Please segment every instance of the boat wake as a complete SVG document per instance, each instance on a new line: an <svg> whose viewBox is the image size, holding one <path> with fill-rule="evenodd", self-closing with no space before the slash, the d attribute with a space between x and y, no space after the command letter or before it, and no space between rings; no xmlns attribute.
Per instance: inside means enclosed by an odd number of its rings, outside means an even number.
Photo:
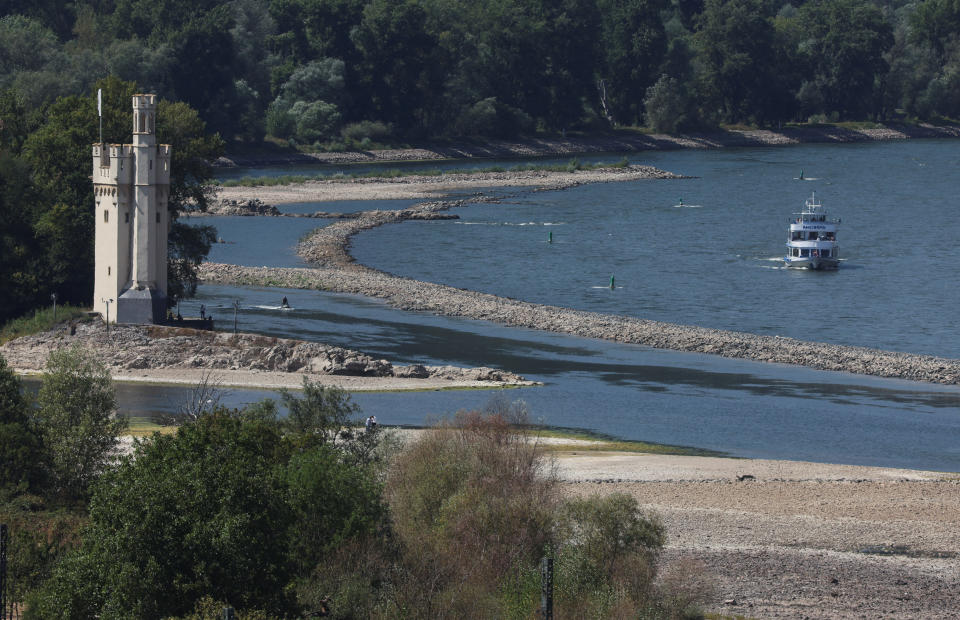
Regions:
<svg viewBox="0 0 960 620"><path fill-rule="evenodd" d="M681 204L677 204L671 206L674 208L703 208L703 205L696 205L680 203Z"/></svg>
<svg viewBox="0 0 960 620"><path fill-rule="evenodd" d="M254 305L250 307L252 308L266 310L272 310L276 311L277 310L284 311L293 310L293 308L288 306L282 306Z"/></svg>
<svg viewBox="0 0 960 620"><path fill-rule="evenodd" d="M464 225L496 226L555 226L564 225L564 222L486 222L472 222L456 221L455 224Z"/></svg>

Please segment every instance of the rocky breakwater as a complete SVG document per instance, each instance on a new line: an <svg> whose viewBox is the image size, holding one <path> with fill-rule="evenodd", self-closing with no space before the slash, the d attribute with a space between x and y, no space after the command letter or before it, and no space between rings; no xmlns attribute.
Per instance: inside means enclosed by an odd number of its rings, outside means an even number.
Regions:
<svg viewBox="0 0 960 620"><path fill-rule="evenodd" d="M361 213L356 219L338 222L316 231L299 245L298 253L318 268L254 268L217 264L205 264L200 267L203 281L244 285L319 289L383 298L396 308L492 321L503 324L679 351L714 354L726 357L803 366L810 368L945 384L960 384L960 360L832 344L666 323L537 304L395 276L355 264L348 251L350 237L359 232L385 223L413 219L464 204L458 201L424 203L408 209L409 213L377 211Z"/></svg>
<svg viewBox="0 0 960 620"><path fill-rule="evenodd" d="M498 385L530 385L520 376L496 369L414 365L396 367L388 361L347 349L311 342L249 334L234 334L167 326L121 325L111 326L109 330L99 321L59 327L52 331L16 339L0 347L0 353L12 367L22 371L42 371L50 351L75 345L96 351L98 357L116 376L128 371L149 369L238 370L348 376L408 378L487 382Z"/></svg>

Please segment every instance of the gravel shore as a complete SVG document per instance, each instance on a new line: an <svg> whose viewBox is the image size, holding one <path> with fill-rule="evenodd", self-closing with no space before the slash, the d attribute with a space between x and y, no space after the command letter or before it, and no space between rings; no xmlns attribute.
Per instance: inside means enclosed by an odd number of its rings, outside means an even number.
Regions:
<svg viewBox="0 0 960 620"><path fill-rule="evenodd" d="M564 189L582 184L660 178L682 178L677 175L648 166L633 165L620 168L603 168L566 172L541 170L525 171L486 172L463 174L415 175L392 178L325 179L287 185L244 187L225 187L217 189L218 198L222 201L255 199L271 205L299 202L357 200L415 199L432 199L451 193L463 193L475 189L493 187L535 187L546 190Z"/></svg>
<svg viewBox="0 0 960 620"><path fill-rule="evenodd" d="M40 373L51 351L76 345L96 352L98 359L108 367L115 380L196 385L205 378L225 386L272 388L298 388L304 378L325 385L334 385L352 391L463 388L492 388L535 384L512 373L496 369L414 365L394 366L391 362L351 350L318 343L248 334L234 334L177 327L133 325L114 325L109 330L100 321L63 326L52 331L19 338L0 346L0 353L11 367L23 373Z"/></svg>
<svg viewBox="0 0 960 620"><path fill-rule="evenodd" d="M714 597L707 609L718 613L758 618L957 618L960 594L960 474L795 462L636 454L577 452L559 454L559 470L569 496L622 492L634 496L644 508L660 515L668 530L665 563L695 559L705 577L714 584Z"/></svg>
<svg viewBox="0 0 960 620"><path fill-rule="evenodd" d="M802 143L842 143L923 138L960 138L960 126L923 124L916 126L889 123L883 126L860 129L828 126L790 127L774 130L734 130L670 135L620 132L615 134L576 137L530 138L519 140L489 140L464 142L418 148L371 150L356 152L262 154L249 157L229 155L218 160L218 166L254 166L299 163L317 163L340 164L424 160L566 156L589 153L616 153L690 148L701 149L736 147L778 146Z"/></svg>

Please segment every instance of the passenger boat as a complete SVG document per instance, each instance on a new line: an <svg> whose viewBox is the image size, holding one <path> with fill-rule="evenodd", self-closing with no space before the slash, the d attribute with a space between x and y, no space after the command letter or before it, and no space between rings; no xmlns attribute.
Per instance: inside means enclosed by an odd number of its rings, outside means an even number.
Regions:
<svg viewBox="0 0 960 620"><path fill-rule="evenodd" d="M826 269L836 269L839 264L839 247L836 236L839 219L829 220L821 203L817 201L814 193L805 203L803 211L794 215L790 222L787 244L787 255L783 258L787 267L821 270Z"/></svg>

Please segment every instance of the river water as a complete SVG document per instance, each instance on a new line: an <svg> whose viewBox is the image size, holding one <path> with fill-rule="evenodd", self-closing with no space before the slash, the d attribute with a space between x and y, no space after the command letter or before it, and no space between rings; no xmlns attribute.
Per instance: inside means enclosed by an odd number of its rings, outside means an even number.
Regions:
<svg viewBox="0 0 960 620"><path fill-rule="evenodd" d="M462 220L393 224L355 236L352 251L360 262L398 274L532 301L659 320L952 357L960 356L954 268L960 253L952 238L960 223L954 195L960 181L958 142L913 141L867 144L633 154L630 159L696 178L591 185L558 192L498 190L502 203L471 205L457 211ZM525 400L534 418L548 425L596 431L620 437L714 449L734 455L960 471L960 389L664 351L395 310L375 300L328 293L206 285L184 308L202 303L218 318L231 318L233 300L240 300L239 325L244 330L334 343L400 362L502 367L546 383L541 387L505 391L506 398ZM796 272L780 268L788 219L813 191L843 223L839 237L844 264L834 273ZM216 247L213 260L249 265L300 266L292 249L309 219L215 218L227 243ZM355 394L354 400L386 424L417 424L458 409L484 406L491 393L479 391L439 391L408 394ZM131 413L169 411L187 392L181 388L122 386L120 400ZM290 211L348 211L351 204L318 203L281 208ZM238 405L272 395L268 392L232 390L228 402ZM386 201L361 208L403 208L410 201ZM287 295L295 310L281 313L274 307Z"/></svg>

